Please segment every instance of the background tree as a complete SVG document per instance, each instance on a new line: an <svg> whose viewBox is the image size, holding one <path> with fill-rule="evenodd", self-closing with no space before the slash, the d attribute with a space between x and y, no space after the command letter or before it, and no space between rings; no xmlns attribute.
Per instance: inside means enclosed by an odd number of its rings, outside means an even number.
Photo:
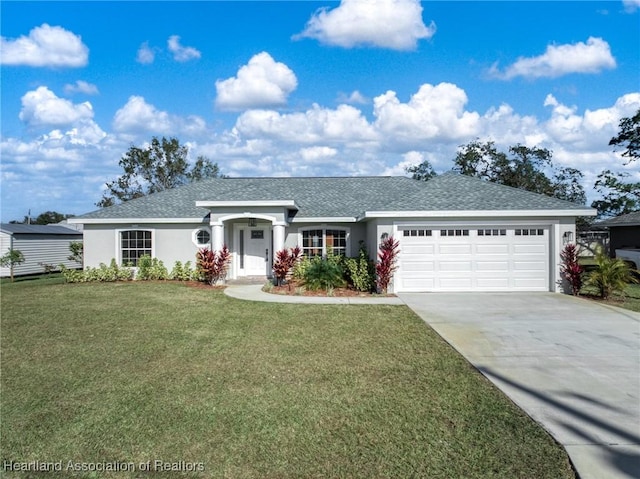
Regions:
<svg viewBox="0 0 640 479"><path fill-rule="evenodd" d="M466 145L461 146L454 161L453 170L465 175L477 177L492 182L583 204L586 202L586 195L581 184L582 174L579 170L572 168L558 168L553 164L551 151L545 148L529 147L519 144L509 147L508 153L498 150L492 141L482 142L475 140Z"/></svg>
<svg viewBox="0 0 640 479"><path fill-rule="evenodd" d="M640 209L640 182L629 182L625 180L631 175L624 172L614 172L608 169L597 175L599 176L593 188L603 197L590 205L598 210L598 217L611 217L636 211ZM640 108L633 117L620 119L619 128L619 134L610 140L609 145L616 147L621 146L626 149L621 155L626 158L625 165L637 161L640 156Z"/></svg>
<svg viewBox="0 0 640 479"><path fill-rule="evenodd" d="M13 249L9 249L6 254L0 257L0 266L4 267L9 266L10 270L10 276L12 283L14 280L14 268L25 261L25 258L23 254L20 250Z"/></svg>
<svg viewBox="0 0 640 479"><path fill-rule="evenodd" d="M609 143L610 146L622 146L626 149L622 154L622 156L627 158L627 164L637 160L640 156L640 110L639 108L633 117L623 118L619 124L619 131L618 135L612 138Z"/></svg>
<svg viewBox="0 0 640 479"><path fill-rule="evenodd" d="M123 168L123 174L115 180L105 183L108 191L96 205L100 207L110 206L120 202L124 202L153 193L161 191L202 179L221 176L218 165L201 156L197 158L194 164L190 166L188 160L188 147L180 145L178 138L161 138L153 137L150 144L147 148L142 148L132 145L119 162L119 166Z"/></svg>
<svg viewBox="0 0 640 479"><path fill-rule="evenodd" d="M426 181L436 176L437 174L428 160L424 160L423 162L418 165L414 165L406 168L405 171L410 174L411 174L413 179L422 181Z"/></svg>
<svg viewBox="0 0 640 479"><path fill-rule="evenodd" d="M54 211L47 211L40 214L36 217L32 219L30 215L24 217L22 221L16 220L9 221L14 224L33 224L42 225L53 224L58 223L66 219L73 217L75 215L68 214L64 214Z"/></svg>

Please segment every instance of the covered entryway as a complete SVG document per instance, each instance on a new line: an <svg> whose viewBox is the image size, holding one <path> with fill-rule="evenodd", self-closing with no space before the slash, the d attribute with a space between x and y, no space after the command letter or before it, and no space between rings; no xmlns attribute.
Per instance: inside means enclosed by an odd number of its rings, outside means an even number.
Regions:
<svg viewBox="0 0 640 479"><path fill-rule="evenodd" d="M526 225L522 226L488 225L464 226L432 226L416 224L398 227L398 236L400 244L396 292L447 291L549 291L550 231L549 226Z"/></svg>
<svg viewBox="0 0 640 479"><path fill-rule="evenodd" d="M267 276L271 274L272 260L272 243L271 224L261 223L254 226L249 226L245 224L234 224L233 249L235 256L236 277L257 276Z"/></svg>

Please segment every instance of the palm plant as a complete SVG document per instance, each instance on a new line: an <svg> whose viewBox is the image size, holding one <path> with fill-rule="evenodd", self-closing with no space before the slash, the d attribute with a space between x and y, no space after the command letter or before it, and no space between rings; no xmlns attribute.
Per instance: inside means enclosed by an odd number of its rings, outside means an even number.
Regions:
<svg viewBox="0 0 640 479"><path fill-rule="evenodd" d="M600 248L595 257L596 267L593 271L588 274L585 285L596 288L601 299L607 299L614 293L623 292L628 283L637 283L638 281L633 274L634 270L624 260L617 258L609 258Z"/></svg>

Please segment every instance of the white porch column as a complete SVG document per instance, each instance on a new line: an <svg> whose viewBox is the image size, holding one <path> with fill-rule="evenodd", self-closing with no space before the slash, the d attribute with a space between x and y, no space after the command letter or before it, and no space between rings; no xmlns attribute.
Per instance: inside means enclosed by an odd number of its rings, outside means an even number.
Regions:
<svg viewBox="0 0 640 479"><path fill-rule="evenodd" d="M273 254L275 258L275 253L283 249L284 249L285 239L285 225L282 223L273 223L273 232L274 250Z"/></svg>
<svg viewBox="0 0 640 479"><path fill-rule="evenodd" d="M211 223L212 238L211 243L212 251L220 251L224 243L224 227L222 223Z"/></svg>

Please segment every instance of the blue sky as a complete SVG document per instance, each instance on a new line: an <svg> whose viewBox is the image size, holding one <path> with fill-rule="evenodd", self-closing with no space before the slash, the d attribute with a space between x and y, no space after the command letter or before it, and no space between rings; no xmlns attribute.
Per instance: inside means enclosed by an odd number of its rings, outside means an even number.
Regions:
<svg viewBox="0 0 640 479"><path fill-rule="evenodd" d="M104 190L104 183L119 176L118 160L131 145L143 146L154 136L173 136L190 147L190 156L206 155L231 176L294 176L401 175L406 167L428 158L438 171L450 170L458 146L478 138L495 141L502 149L518 143L552 149L556 163L581 169L590 201L596 175L604 169L626 170L640 181L638 165L623 166L619 155L607 143L617 132L620 118L630 116L640 108L640 1L582 2L417 2L413 0L344 0L340 2L1 2L1 216L3 222L51 210L77 215L94 209Z"/></svg>

